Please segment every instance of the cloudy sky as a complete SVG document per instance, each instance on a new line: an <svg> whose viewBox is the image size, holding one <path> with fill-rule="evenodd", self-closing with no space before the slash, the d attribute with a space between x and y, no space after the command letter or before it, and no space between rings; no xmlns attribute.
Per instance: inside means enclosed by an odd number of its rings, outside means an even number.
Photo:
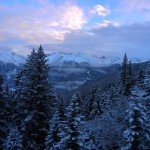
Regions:
<svg viewBox="0 0 150 150"><path fill-rule="evenodd" d="M101 55L118 56L123 55L126 51L129 56L146 57L150 56L150 0L65 0L0 0L0 50L13 50L20 54L27 55L33 47L38 47L41 43L47 52L56 52L60 51L65 52L72 52L77 53L79 52L94 55L103 56Z"/></svg>

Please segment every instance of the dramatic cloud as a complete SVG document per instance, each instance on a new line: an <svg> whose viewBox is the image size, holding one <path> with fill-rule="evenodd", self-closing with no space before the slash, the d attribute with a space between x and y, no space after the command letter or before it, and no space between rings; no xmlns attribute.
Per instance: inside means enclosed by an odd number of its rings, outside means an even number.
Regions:
<svg viewBox="0 0 150 150"><path fill-rule="evenodd" d="M42 44L47 51L83 52L91 54L102 55L102 54L111 55L118 55L126 51L131 54L144 55L146 56L146 52L149 53L150 23L148 23L150 16L150 0L131 0L133 1L125 0L117 0L111 1L107 0L102 2L94 0L93 1L87 0L79 1L81 0L69 0L64 1L60 0L55 1L49 0L27 0L23 3L22 1L18 0L11 1L1 1L0 4L0 45L1 49L12 49L22 54L27 54L33 47L37 47L37 45Z"/></svg>

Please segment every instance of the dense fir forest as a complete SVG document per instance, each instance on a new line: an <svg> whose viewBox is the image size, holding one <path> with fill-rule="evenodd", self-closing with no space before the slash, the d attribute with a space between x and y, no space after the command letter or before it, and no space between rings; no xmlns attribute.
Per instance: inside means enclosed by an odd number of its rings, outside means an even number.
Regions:
<svg viewBox="0 0 150 150"><path fill-rule="evenodd" d="M26 60L26 62L17 75L14 82L15 86L15 90L11 90L8 85L4 75L0 73L0 150L146 150L150 149L150 63L147 69L136 70L125 54L121 67L120 73L117 82L104 92L99 85L92 86L88 97L85 104L84 100L87 98L83 98L79 92L73 94L71 99L69 105L65 106L63 97L56 93L48 76L50 71L50 67L47 63L47 58L41 45L38 50L33 50Z"/></svg>

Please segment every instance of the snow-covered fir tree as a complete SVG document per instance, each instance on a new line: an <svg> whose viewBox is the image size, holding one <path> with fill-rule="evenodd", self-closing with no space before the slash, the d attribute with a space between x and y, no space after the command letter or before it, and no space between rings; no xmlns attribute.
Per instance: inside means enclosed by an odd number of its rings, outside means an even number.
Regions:
<svg viewBox="0 0 150 150"><path fill-rule="evenodd" d="M65 134L66 121L64 104L62 99L60 95L56 98L57 102L55 102L54 107L55 107L53 115L51 119L50 118L49 127L48 135L45 140L46 149L49 150L61 149L60 148L60 143L61 139Z"/></svg>
<svg viewBox="0 0 150 150"><path fill-rule="evenodd" d="M57 96L57 101L59 101L55 104L58 106L54 106L58 108L56 109L58 109L61 121L64 122L66 118L65 113L65 106L63 98L60 94Z"/></svg>
<svg viewBox="0 0 150 150"><path fill-rule="evenodd" d="M129 90L128 93L129 91L128 95L132 94L131 93L131 90L135 83L135 79L134 75L133 66L131 61L129 61L127 71L128 71L127 74L127 79L128 83L126 84L130 84L127 86L129 86Z"/></svg>
<svg viewBox="0 0 150 150"><path fill-rule="evenodd" d="M149 82L150 84L150 78L146 75L149 73L144 74L143 71L140 71L140 74L134 87L131 92L131 96L129 98L130 109L128 110L127 111L127 115L126 119L128 120L128 128L124 133L124 137L126 138L127 144L123 149L148 149L150 140L150 110L149 112L150 106L150 94L148 90L149 88L150 90Z"/></svg>
<svg viewBox="0 0 150 150"><path fill-rule="evenodd" d="M145 75L143 69L140 69L138 79L139 84L140 84L142 87L144 83Z"/></svg>
<svg viewBox="0 0 150 150"><path fill-rule="evenodd" d="M122 85L125 85L127 81L127 74L128 70L127 72L128 64L128 59L126 54L125 53L122 64L122 66L121 70L122 68L121 73L121 77Z"/></svg>
<svg viewBox="0 0 150 150"><path fill-rule="evenodd" d="M98 96L100 95L99 91L100 93L99 86L96 86L92 88L90 93L89 98L86 109L86 119L89 120L93 119L98 116L102 114L102 110L100 106L100 98L102 98Z"/></svg>
<svg viewBox="0 0 150 150"><path fill-rule="evenodd" d="M120 80L121 78L122 89L122 93L126 96L130 95L131 94L131 90L132 84L134 84L133 76L132 72L133 73L132 69L132 65L131 62L128 62L128 58L126 54L125 53L123 60L121 68L121 76Z"/></svg>
<svg viewBox="0 0 150 150"><path fill-rule="evenodd" d="M75 93L72 97L71 102L68 108L67 109L67 115L66 113L67 118L66 125L66 132L62 137L60 144L61 149L65 149L76 150L82 149L82 145L83 146L80 140L81 135L82 133L79 129L79 128L82 124L83 122L83 118L85 118L81 115L80 100Z"/></svg>
<svg viewBox="0 0 150 150"><path fill-rule="evenodd" d="M97 150L97 146L96 143L97 145L95 138L96 140L95 134L93 134L93 130L92 129L88 130L90 129L81 128L80 130L83 130L81 135L80 136L80 143L82 143L82 148L80 149L87 150Z"/></svg>
<svg viewBox="0 0 150 150"><path fill-rule="evenodd" d="M24 66L23 67L20 71L16 76L15 83L15 88L16 90L14 92L14 97L13 97L11 105L12 105L12 115L11 117L13 121L13 125L14 124L18 126L21 126L18 128L21 128L22 119L23 120L25 119L27 115L26 106L25 104L27 100L27 96L26 83L26 70Z"/></svg>
<svg viewBox="0 0 150 150"><path fill-rule="evenodd" d="M62 133L63 131L64 133L63 129L63 125L64 125L62 121L61 122L60 112L56 109L51 120L50 121L50 125L48 135L46 138L46 143L45 141L46 149L48 150L52 150L59 149L59 143L61 139Z"/></svg>
<svg viewBox="0 0 150 150"><path fill-rule="evenodd" d="M131 103L130 101L129 106L130 107L127 111L127 117L126 115L127 124L127 128L124 132L123 134L126 140L126 146L123 147L122 150L135 150L148 149L150 145L149 146L150 138L150 125L149 123L150 119L148 115L148 111L144 105L143 107L143 105L138 98L136 99L131 99Z"/></svg>
<svg viewBox="0 0 150 150"><path fill-rule="evenodd" d="M6 139L3 145L4 150L22 150L23 149L22 142L22 136L20 132L17 127L11 127Z"/></svg>
<svg viewBox="0 0 150 150"><path fill-rule="evenodd" d="M111 110L113 106L114 108L115 104L116 106L117 100L116 98L121 95L120 94L119 92L120 90L120 85L119 84L117 85L111 86L109 89L101 94L101 98L99 98L100 100L100 105L102 109L103 113L106 113L107 110L107 112Z"/></svg>
<svg viewBox="0 0 150 150"><path fill-rule="evenodd" d="M51 102L53 98L52 86L48 78L49 72L49 67L47 63L46 56L41 46L40 46L36 53L34 49L31 54L32 55L29 55L26 61L26 63L20 73L17 81L18 85L17 92L16 92L21 98L18 108L20 108L19 113L19 115L22 119L20 127L21 127L21 131L23 134L23 143L24 149L36 149L36 150L45 148L45 139L47 135L48 123L51 112Z"/></svg>

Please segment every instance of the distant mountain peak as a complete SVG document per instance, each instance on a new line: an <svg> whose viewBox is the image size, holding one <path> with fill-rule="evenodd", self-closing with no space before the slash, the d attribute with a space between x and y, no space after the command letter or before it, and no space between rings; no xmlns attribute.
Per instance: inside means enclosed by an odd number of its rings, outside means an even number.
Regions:
<svg viewBox="0 0 150 150"><path fill-rule="evenodd" d="M122 58L116 57L104 56L100 57L96 56L91 56L81 53L74 54L72 53L65 53L61 52L59 53L54 53L48 54L48 60L49 64L53 65L57 65L60 66L58 65L70 64L68 63L73 64L73 62L78 64L85 63L95 67L108 66L115 64L121 64L122 60ZM133 58L130 60L134 63L138 63L146 61L146 60L141 59L137 58Z"/></svg>
<svg viewBox="0 0 150 150"><path fill-rule="evenodd" d="M5 63L11 63L17 65L19 65L25 63L25 57L22 56L17 54L13 51L9 50L5 50L4 52L4 50L0 50L0 61L4 62Z"/></svg>

